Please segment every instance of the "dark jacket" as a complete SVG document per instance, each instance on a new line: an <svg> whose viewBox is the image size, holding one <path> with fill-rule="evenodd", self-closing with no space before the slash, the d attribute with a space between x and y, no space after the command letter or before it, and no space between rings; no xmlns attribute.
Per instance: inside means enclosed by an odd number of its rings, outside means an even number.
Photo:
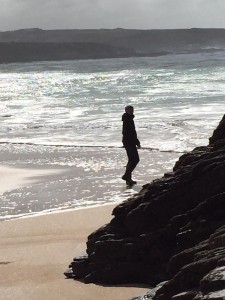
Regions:
<svg viewBox="0 0 225 300"><path fill-rule="evenodd" d="M135 128L134 120L134 115L129 115L128 113L124 113L122 117L123 124L122 135L123 133L123 138L122 140L124 147L137 145L139 148L140 144L140 143L137 137L137 134Z"/></svg>

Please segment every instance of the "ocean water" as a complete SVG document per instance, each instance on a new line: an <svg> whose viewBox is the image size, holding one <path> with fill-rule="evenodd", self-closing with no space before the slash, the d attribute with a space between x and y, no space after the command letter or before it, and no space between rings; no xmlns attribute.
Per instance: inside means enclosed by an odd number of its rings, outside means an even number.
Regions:
<svg viewBox="0 0 225 300"><path fill-rule="evenodd" d="M0 65L0 150L2 164L16 164L23 165L32 164L42 166L46 164L80 168L82 174L75 179L71 177L64 178L68 183L66 188L68 203L56 201L56 195L51 195L43 200L25 190L0 196L1 207L0 216L12 215L65 207L72 208L107 203L114 198L122 199L121 194L120 179L126 160L121 141L121 117L127 104L133 105L135 110L135 121L137 132L143 148L143 162L137 174L141 183L146 183L146 172L153 179L165 171L170 170L178 154L191 150L197 146L206 145L210 136L224 114L225 108L225 51L208 54L190 54L170 55L158 57L71 61L6 64ZM77 180L85 181L85 171L93 171L92 177L101 178L102 189L108 192L101 194L101 189L92 184L95 188L86 188L87 195L81 193L82 186L74 192L73 186L77 184ZM66 155L53 155L60 150ZM155 155L149 155L149 151L153 151ZM19 193L20 205L17 205ZM111 197L112 191L116 197ZM34 202L39 204L33 207ZM119 171L115 172L117 166Z"/></svg>
<svg viewBox="0 0 225 300"><path fill-rule="evenodd" d="M125 105L131 104L135 107L136 127L143 147L156 148L160 150L185 151L206 143L214 128L222 117L225 106L225 52L210 54L174 55L150 58L137 58L94 60L32 63L0 65L0 142L15 143L31 143L47 145L121 146L121 117Z"/></svg>

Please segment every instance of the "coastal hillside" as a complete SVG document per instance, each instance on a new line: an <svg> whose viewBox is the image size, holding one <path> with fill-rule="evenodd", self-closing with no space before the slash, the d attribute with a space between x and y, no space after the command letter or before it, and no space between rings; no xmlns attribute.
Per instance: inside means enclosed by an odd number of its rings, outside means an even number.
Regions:
<svg viewBox="0 0 225 300"><path fill-rule="evenodd" d="M86 255L79 257L75 257L65 275L70 278L82 280L86 283L111 284L130 284L145 283L154 288L142 299L167 300L182 300L225 299L225 182L224 178L225 170L225 115L209 140L209 145L196 148L192 151L181 156L170 173L166 173L163 177L145 185L139 193L116 207L112 213L114 217L110 223L102 226L88 237Z"/></svg>
<svg viewBox="0 0 225 300"><path fill-rule="evenodd" d="M135 55L133 51L119 47L114 47L109 45L92 43L31 43L11 42L9 43L0 43L0 63L28 62L41 61L58 61L65 60L88 59L110 58L129 57Z"/></svg>
<svg viewBox="0 0 225 300"><path fill-rule="evenodd" d="M31 29L23 29L14 31L0 32L0 62L20 61L24 61L26 53L27 58L26 61L39 60L48 60L51 54L55 60L100 58L113 57L146 56L151 56L178 53L190 53L216 51L225 49L225 29L200 29L196 28L190 29L158 30L150 30L114 29L59 30L45 30L35 28ZM10 49L9 52L13 52L14 59L10 59L5 53L5 48ZM17 55L17 48L25 52L24 56L21 60L21 55ZM93 48L93 56L91 53ZM75 50L73 48L77 45ZM65 45L60 47L59 45Z"/></svg>

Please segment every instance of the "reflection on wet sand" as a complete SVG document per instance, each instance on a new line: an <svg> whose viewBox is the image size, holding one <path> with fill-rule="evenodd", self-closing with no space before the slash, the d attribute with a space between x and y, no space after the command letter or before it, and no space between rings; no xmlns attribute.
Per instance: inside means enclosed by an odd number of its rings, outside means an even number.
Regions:
<svg viewBox="0 0 225 300"><path fill-rule="evenodd" d="M31 180L24 185L5 192L1 195L0 202L0 211L1 219L16 217L23 215L65 209L81 208L112 203L118 203L128 198L141 190L143 185L171 170L178 155L177 153L161 153L157 151L150 151L142 149L140 152L141 161L134 173L134 177L139 183L131 188L127 188L121 179L121 175L124 171L126 159L123 149L119 148L110 148L62 147L26 145L9 145L0 148L0 158L3 165L22 169L28 173L30 169L37 171L29 176ZM14 172L20 172L16 168Z"/></svg>

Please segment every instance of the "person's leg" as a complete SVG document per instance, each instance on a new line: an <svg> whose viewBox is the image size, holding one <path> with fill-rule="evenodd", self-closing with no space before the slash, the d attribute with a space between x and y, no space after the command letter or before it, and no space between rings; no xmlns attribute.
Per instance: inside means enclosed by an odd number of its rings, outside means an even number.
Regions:
<svg viewBox="0 0 225 300"><path fill-rule="evenodd" d="M139 161L139 157L138 152L136 146L125 147L127 154L128 158L128 162L126 167L126 171L124 175L122 177L123 180L126 180L127 184L131 185L136 183L136 182L132 180L131 175L132 177L132 173Z"/></svg>
<svg viewBox="0 0 225 300"><path fill-rule="evenodd" d="M139 156L138 151L136 147L137 146L132 146L128 148L126 148L128 158L128 162L127 167L129 167L129 170L132 172L135 168L139 161Z"/></svg>

